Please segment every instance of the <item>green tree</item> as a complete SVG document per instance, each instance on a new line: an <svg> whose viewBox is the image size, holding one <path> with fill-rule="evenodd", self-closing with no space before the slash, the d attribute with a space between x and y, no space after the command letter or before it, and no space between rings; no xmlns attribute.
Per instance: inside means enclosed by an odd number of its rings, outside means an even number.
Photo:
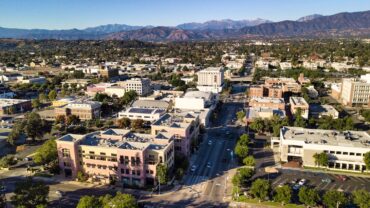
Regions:
<svg viewBox="0 0 370 208"><path fill-rule="evenodd" d="M47 97L44 93L40 93L38 97L39 101L44 102L46 102L48 98Z"/></svg>
<svg viewBox="0 0 370 208"><path fill-rule="evenodd" d="M254 167L256 163L255 160L256 159L252 156L248 156L243 159L243 163L245 166L249 166Z"/></svg>
<svg viewBox="0 0 370 208"><path fill-rule="evenodd" d="M249 126L252 130L257 131L259 133L261 133L265 126L263 125L265 125L264 120L260 118L255 118L257 119L254 119L252 123Z"/></svg>
<svg viewBox="0 0 370 208"><path fill-rule="evenodd" d="M126 128L130 127L131 123L130 119L128 118L122 118L117 120L117 124L119 128Z"/></svg>
<svg viewBox="0 0 370 208"><path fill-rule="evenodd" d="M57 151L57 147L55 139L49 139L51 140L47 140L41 147L37 149L35 156L34 154L34 159L35 163L40 164L47 164L51 162L56 161L58 156Z"/></svg>
<svg viewBox="0 0 370 208"><path fill-rule="evenodd" d="M143 127L144 121L141 119L135 119L137 120L133 120L131 123L131 128L136 129L141 129Z"/></svg>
<svg viewBox="0 0 370 208"><path fill-rule="evenodd" d="M103 207L104 208L137 208L139 207L135 197L129 194L125 194L118 192L117 192L116 196L110 199L110 201L104 204Z"/></svg>
<svg viewBox="0 0 370 208"><path fill-rule="evenodd" d="M244 145L243 145L238 142L235 147L234 151L237 156L241 159L242 159L248 156L249 150L248 146Z"/></svg>
<svg viewBox="0 0 370 208"><path fill-rule="evenodd" d="M307 206L313 207L317 205L317 204L320 200L320 197L317 190L305 187L307 186L302 186L304 187L301 187L298 194L299 200L299 201Z"/></svg>
<svg viewBox="0 0 370 208"><path fill-rule="evenodd" d="M14 124L12 129L10 133L8 134L7 141L9 144L14 145L17 140L22 136L24 126L24 122L19 122Z"/></svg>
<svg viewBox="0 0 370 208"><path fill-rule="evenodd" d="M240 111L236 113L237 117L237 118L239 121L243 121L244 117L245 119L246 113L244 111Z"/></svg>
<svg viewBox="0 0 370 208"><path fill-rule="evenodd" d="M13 155L7 155L3 157L0 160L0 167L3 168L7 168L17 163L17 162L14 157Z"/></svg>
<svg viewBox="0 0 370 208"><path fill-rule="evenodd" d="M160 184L166 184L168 181L168 169L166 165L162 164L158 164L156 168L157 174L157 179Z"/></svg>
<svg viewBox="0 0 370 208"><path fill-rule="evenodd" d="M36 181L35 182L32 178L28 178L24 181L21 181L16 183L15 187L14 194L11 198L12 202L11 202L15 207L20 208L33 208L42 206L46 207L48 201L49 187L42 182Z"/></svg>
<svg viewBox="0 0 370 208"><path fill-rule="evenodd" d="M39 99L37 98L33 99L32 99L31 103L33 108L38 109L39 108L41 104Z"/></svg>
<svg viewBox="0 0 370 208"><path fill-rule="evenodd" d="M25 123L24 130L27 136L31 138L34 140L37 138L41 138L43 133L43 123L41 118L39 114L35 112L31 112L25 116Z"/></svg>
<svg viewBox="0 0 370 208"><path fill-rule="evenodd" d="M363 157L364 162L366 166L366 169L369 170L370 170L370 151L368 152L366 152Z"/></svg>
<svg viewBox="0 0 370 208"><path fill-rule="evenodd" d="M57 92L55 90L51 90L48 94L48 96L49 100L53 101L54 100L57 98Z"/></svg>
<svg viewBox="0 0 370 208"><path fill-rule="evenodd" d="M232 182L234 186L241 187L247 183L251 178L254 174L254 170L253 169L245 168L239 168L235 174L232 179Z"/></svg>
<svg viewBox="0 0 370 208"><path fill-rule="evenodd" d="M75 125L80 123L80 118L78 116L74 115L68 115L66 120L66 124L69 125Z"/></svg>
<svg viewBox="0 0 370 208"><path fill-rule="evenodd" d="M256 179L252 184L250 191L252 195L256 198L258 198L261 202L261 200L265 200L268 196L270 189L270 185L268 181L264 179Z"/></svg>
<svg viewBox="0 0 370 208"><path fill-rule="evenodd" d="M352 194L353 198L353 202L360 208L369 208L370 206L370 192L369 192L365 190L355 190Z"/></svg>
<svg viewBox="0 0 370 208"><path fill-rule="evenodd" d="M291 187L289 185L285 185L281 187L277 187L275 190L274 200L278 202L281 202L283 205L289 203L291 201L292 193Z"/></svg>
<svg viewBox="0 0 370 208"><path fill-rule="evenodd" d="M247 134L243 134L239 137L238 142L243 145L248 145L250 143L250 139L248 135Z"/></svg>
<svg viewBox="0 0 370 208"><path fill-rule="evenodd" d="M344 193L334 190L330 190L326 192L323 197L323 203L326 207L331 208L345 207L345 206L348 202L348 201Z"/></svg>
<svg viewBox="0 0 370 208"><path fill-rule="evenodd" d="M320 153L321 154L315 153L313 156L313 157L315 161L315 164L318 166L327 166L328 164L328 159L329 161L328 155L324 152Z"/></svg>
<svg viewBox="0 0 370 208"><path fill-rule="evenodd" d="M98 197L92 196L84 196L82 197L81 197L78 203L76 208L97 208L102 207L102 204Z"/></svg>

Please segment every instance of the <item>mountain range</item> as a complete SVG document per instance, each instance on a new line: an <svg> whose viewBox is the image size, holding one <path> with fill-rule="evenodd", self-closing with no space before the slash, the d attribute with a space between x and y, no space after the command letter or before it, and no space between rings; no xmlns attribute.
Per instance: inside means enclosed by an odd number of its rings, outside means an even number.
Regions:
<svg viewBox="0 0 370 208"><path fill-rule="evenodd" d="M123 40L160 41L176 41L199 40L222 39L240 39L254 37L264 37L266 38L277 37L356 37L361 36L366 37L370 37L370 11L363 11L365 12L342 13L326 16L316 14L303 17L294 21L290 20L275 22L263 19L247 20L232 20L228 19L222 20L214 20L201 23L185 23L172 27L160 26L156 27L152 26L135 26L123 24L111 24L83 29L56 30L34 29L26 29L4 28L0 27L0 38L33 39L59 39L63 40L86 39L112 39Z"/></svg>

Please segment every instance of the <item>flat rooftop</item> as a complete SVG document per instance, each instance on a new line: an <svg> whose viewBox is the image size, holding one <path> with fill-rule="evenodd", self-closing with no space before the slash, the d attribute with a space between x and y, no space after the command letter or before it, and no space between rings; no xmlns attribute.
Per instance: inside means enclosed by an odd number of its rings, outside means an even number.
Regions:
<svg viewBox="0 0 370 208"><path fill-rule="evenodd" d="M330 130L314 129L310 129L298 127L283 127L281 131L284 140L288 140L301 141L307 144L315 144L335 146L349 147L370 148L370 137L368 133L364 131L344 131Z"/></svg>
<svg viewBox="0 0 370 208"><path fill-rule="evenodd" d="M139 108L131 107L126 110L126 113L130 113L145 114L151 114L164 113L165 111L165 110L154 108Z"/></svg>
<svg viewBox="0 0 370 208"><path fill-rule="evenodd" d="M30 100L22 99L0 99L0 107L6 107L22 103L27 102Z"/></svg>
<svg viewBox="0 0 370 208"><path fill-rule="evenodd" d="M166 126L174 128L186 128L191 123L187 122L187 119L194 119L198 116L195 113L191 112L180 112L182 113L168 114L168 113L164 115L159 119L152 124L153 125L162 126Z"/></svg>
<svg viewBox="0 0 370 208"><path fill-rule="evenodd" d="M141 134L133 133L128 130L116 129L107 129L109 130L94 132L86 135L68 134L58 139L59 141L74 142L79 142L79 145L92 146L110 148L114 148L134 150L143 150L148 148L158 150L164 149L168 144L157 144L154 139L164 139L169 140L171 137L165 134L159 134L155 136L148 134ZM118 140L116 136L114 139L107 138L107 135L118 136Z"/></svg>
<svg viewBox="0 0 370 208"><path fill-rule="evenodd" d="M303 106L308 106L308 104L304 98L302 97L290 97L290 102L294 104L294 105Z"/></svg>
<svg viewBox="0 0 370 208"><path fill-rule="evenodd" d="M254 102L263 103L267 103L282 104L284 103L284 99L283 98L279 98L265 97L251 97L250 100L250 102Z"/></svg>

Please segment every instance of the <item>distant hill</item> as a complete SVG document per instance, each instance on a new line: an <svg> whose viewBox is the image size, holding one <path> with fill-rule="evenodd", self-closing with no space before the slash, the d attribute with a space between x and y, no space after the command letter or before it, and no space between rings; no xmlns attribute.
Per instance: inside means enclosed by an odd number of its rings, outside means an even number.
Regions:
<svg viewBox="0 0 370 208"><path fill-rule="evenodd" d="M297 20L299 22L306 22L312 20L316 18L322 17L324 15L316 14L312 14L314 15L310 15L302 17Z"/></svg>
<svg viewBox="0 0 370 208"><path fill-rule="evenodd" d="M61 39L65 40L80 39L106 39L129 40L152 41L176 41L199 40L226 39L243 39L253 37L325 37L370 37L370 11L363 12L343 13L327 16L316 15L311 15L301 18L296 21L291 21L271 22L267 20L260 19L252 20L242 20L238 21L230 20L210 21L203 23L187 23L172 27L158 26L160 27L146 26L133 26L122 24L117 24L105 25L83 29L57 30L29 29L0 28L0 38L33 39Z"/></svg>
<svg viewBox="0 0 370 208"><path fill-rule="evenodd" d="M364 12L344 13L334 14L336 15L318 17L313 19L302 22L298 21L285 21L273 23L268 23L262 24L252 27L246 27L241 29L241 33L244 35L263 36L266 37L278 36L289 37L294 36L317 37L327 37L350 36L370 36L370 11L366 11Z"/></svg>
<svg viewBox="0 0 370 208"><path fill-rule="evenodd" d="M194 23L196 22L191 23L187 23L181 24L175 27L185 30L214 30L233 29L239 29L248 26L253 26L258 25L264 23L273 22L268 20L263 19L247 20L236 20L227 19L223 20L213 20L202 23Z"/></svg>

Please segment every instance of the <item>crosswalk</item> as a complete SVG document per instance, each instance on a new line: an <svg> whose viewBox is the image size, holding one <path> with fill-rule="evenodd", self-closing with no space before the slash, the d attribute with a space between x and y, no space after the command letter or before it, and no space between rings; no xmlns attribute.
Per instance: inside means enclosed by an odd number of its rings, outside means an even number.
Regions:
<svg viewBox="0 0 370 208"><path fill-rule="evenodd" d="M185 185L190 186L194 185L199 184L207 180L208 180L209 177L205 176L194 175L192 176L187 178L185 182Z"/></svg>

